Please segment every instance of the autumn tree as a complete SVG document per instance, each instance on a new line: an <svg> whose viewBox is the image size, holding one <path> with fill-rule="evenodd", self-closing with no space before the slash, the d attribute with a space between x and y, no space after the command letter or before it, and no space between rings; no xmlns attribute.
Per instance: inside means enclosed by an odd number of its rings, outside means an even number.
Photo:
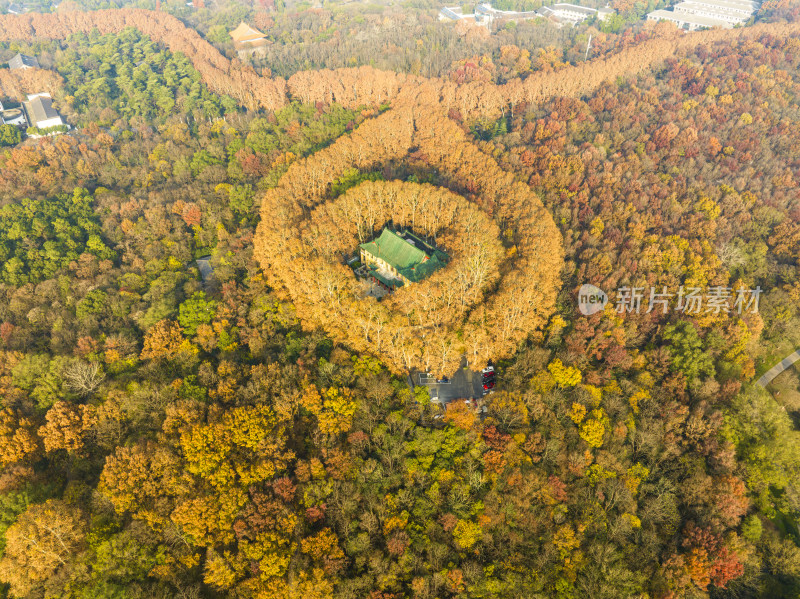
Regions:
<svg viewBox="0 0 800 599"><path fill-rule="evenodd" d="M86 526L83 514L75 507L58 500L50 500L45 503L31 505L5 533L6 544L5 553L0 563L0 578L10 586L12 592L19 597L60 592L68 580L70 565L85 542Z"/></svg>

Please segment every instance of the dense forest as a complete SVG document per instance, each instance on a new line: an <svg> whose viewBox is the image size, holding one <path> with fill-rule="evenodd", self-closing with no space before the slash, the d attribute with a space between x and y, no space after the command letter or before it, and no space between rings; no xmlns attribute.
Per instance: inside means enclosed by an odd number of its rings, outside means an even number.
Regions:
<svg viewBox="0 0 800 599"><path fill-rule="evenodd" d="M561 241L555 225L536 195L469 143L464 132L447 119L397 108L362 125L352 134L311 157L292 165L276 187L268 191L261 204L261 219L253 250L274 289L285 289L305 323L321 328L353 349L377 352L395 375L414 370L433 371L442 376L455 372L463 356L475 363L511 356L524 340L544 325L553 309L562 263ZM361 242L369 240L388 222L415 230L443 244L454 259L448 268L381 301L358 298L357 285L340 260ZM468 196L473 202L434 187L396 181L401 173L384 172L382 176L395 182L365 182L333 201L326 195L352 168L370 172L387 163L407 164L410 159L409 148L415 148L416 168L436 174L436 183Z"/></svg>
<svg viewBox="0 0 800 599"><path fill-rule="evenodd" d="M528 64L521 48L499 51L521 65L501 76L482 59L480 76L438 73L435 80L367 68L259 75L224 56L174 18L131 11L52 17L2 17L3 57L22 50L41 56L44 67L19 76L0 69L0 92L14 99L45 85L74 129L67 135L23 142L9 138L0 159L0 596L18 598L245 598L645 597L678 598L796 597L800 591L800 387L764 390L752 381L800 344L800 128L800 45L796 23L678 37L651 31L585 66ZM350 274L334 259L387 221L409 223L453 250L454 261L423 289L367 306L346 295ZM577 312L577 290L586 282L612 293L622 287L764 289L758 311L631 311ZM444 372L467 354L497 359L498 386L478 411L458 400L442 412L423 387L409 387L405 369L421 362ZM450 350L407 339L426 325ZM202 274L197 259L207 256L213 271Z"/></svg>
<svg viewBox="0 0 800 599"><path fill-rule="evenodd" d="M664 23L649 28L636 44L606 45L607 52L594 60L573 65L558 61L558 51L544 51L544 59L532 66L519 48L507 47L510 57L518 55L522 64L515 67L521 76L512 78L499 85L482 76L471 77L475 62L486 62L487 57L468 61L462 74L458 65L452 78L424 78L412 74L376 69L371 66L296 72L287 79L264 72L260 75L236 58L230 59L178 19L166 13L129 8L89 12L67 11L55 14L0 15L0 42L24 39L57 40L79 33L119 33L131 27L187 57L211 90L231 96L238 104L252 110L259 109L278 110L294 99L306 103L337 103L351 109L384 104L398 97L402 103L435 104L445 109L457 108L463 118L499 116L520 103L538 103L557 96L579 96L591 93L603 83L644 72L666 60L703 45L722 41L737 42L764 35L795 36L800 29L800 22L794 20L760 24L745 28L707 30L688 36Z"/></svg>

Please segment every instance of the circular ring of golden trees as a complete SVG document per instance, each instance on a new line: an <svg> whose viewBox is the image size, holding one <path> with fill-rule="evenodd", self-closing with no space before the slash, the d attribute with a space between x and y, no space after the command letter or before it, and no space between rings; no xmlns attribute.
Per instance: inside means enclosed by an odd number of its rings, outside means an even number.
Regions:
<svg viewBox="0 0 800 599"><path fill-rule="evenodd" d="M295 304L299 318L308 328L320 328L352 349L377 354L395 373L416 369L452 374L465 353L473 363L510 356L527 337L543 327L554 308L563 256L560 233L537 196L468 140L462 129L446 117L406 108L394 109L361 125L356 131L315 154L293 164L276 187L264 194L254 251L271 285ZM447 266L420 282L402 288L380 300L364 295L343 258L377 235L388 222L434 240L451 256ZM395 181L362 183L334 199L330 195L331 186L355 167L364 172L411 159L437 173L446 188Z"/></svg>
<svg viewBox="0 0 800 599"><path fill-rule="evenodd" d="M454 328L463 323L472 307L482 300L487 289L496 283L505 251L499 239L499 229L492 219L472 203L447 189L398 181L380 182L369 181L353 188L336 200L320 205L299 228L299 237L305 240L306 259L319 270L308 272L298 284L308 285L306 293L312 296L318 281L324 280L337 290L336 303L321 306L322 316L331 323L323 326L328 329L341 318L338 302L344 302L352 316L350 323L366 341L372 340L373 348L381 353L388 332L390 343L415 336L426 342L429 331L445 327ZM384 224L389 222L396 228L406 228L433 241L437 247L446 250L450 258L450 264L417 283L399 288L379 302L372 297L362 302L363 291L353 278L352 271L342 264L342 257L351 254L360 244L371 240Z"/></svg>

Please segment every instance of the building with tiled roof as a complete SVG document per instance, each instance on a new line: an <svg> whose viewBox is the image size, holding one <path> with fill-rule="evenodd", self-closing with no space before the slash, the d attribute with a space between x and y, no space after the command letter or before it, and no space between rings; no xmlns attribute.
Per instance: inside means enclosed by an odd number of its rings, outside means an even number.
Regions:
<svg viewBox="0 0 800 599"><path fill-rule="evenodd" d="M671 10L655 10L647 14L648 21L669 21L675 23L678 27L690 31L715 27L730 28L747 23L759 9L759 3L751 0L687 0L674 5Z"/></svg>
<svg viewBox="0 0 800 599"><path fill-rule="evenodd" d="M26 55L19 53L8 62L10 69L19 69L38 68L39 64L36 57Z"/></svg>
<svg viewBox="0 0 800 599"><path fill-rule="evenodd" d="M46 93L28 95L28 101L23 103L30 126L39 129L47 129L52 127L65 125L59 113L53 108L51 96Z"/></svg>
<svg viewBox="0 0 800 599"><path fill-rule="evenodd" d="M238 27L229 33L237 50L262 46L269 43L264 34L241 21Z"/></svg>
<svg viewBox="0 0 800 599"><path fill-rule="evenodd" d="M449 259L447 254L428 244L418 237L406 231L395 232L385 227L379 237L372 241L360 245L361 262L368 268L369 275L377 282L390 290L394 290L407 284L419 282L446 265Z"/></svg>

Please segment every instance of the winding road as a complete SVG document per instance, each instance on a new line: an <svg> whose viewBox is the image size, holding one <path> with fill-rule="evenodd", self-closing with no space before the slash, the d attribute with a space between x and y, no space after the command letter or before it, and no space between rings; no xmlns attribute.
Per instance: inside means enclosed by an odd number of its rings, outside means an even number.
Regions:
<svg viewBox="0 0 800 599"><path fill-rule="evenodd" d="M800 360L800 348L774 366L758 379L757 384L762 387L766 387L771 381L794 364Z"/></svg>

